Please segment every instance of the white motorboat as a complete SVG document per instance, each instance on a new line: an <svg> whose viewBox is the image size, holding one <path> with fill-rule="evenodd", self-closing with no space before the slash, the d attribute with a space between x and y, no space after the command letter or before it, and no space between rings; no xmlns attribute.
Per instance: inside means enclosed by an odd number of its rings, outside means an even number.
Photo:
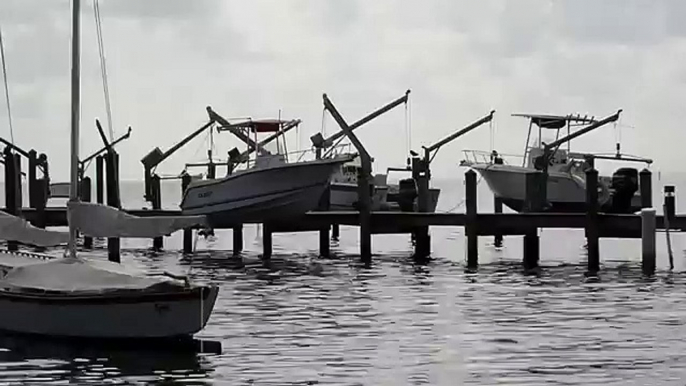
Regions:
<svg viewBox="0 0 686 386"><path fill-rule="evenodd" d="M44 255L0 252L0 329L7 332L52 337L87 339L165 340L187 337L201 330L211 315L218 293L217 286L192 284L187 278L170 277L158 278L131 271L116 263L101 261L76 252L76 232L89 236L122 237L155 237L169 234L184 227L206 224L205 218L183 216L172 218L157 217L141 218L129 215L118 209L98 204L82 203L78 199L79 145L80 86L79 75L80 52L79 48L80 0L73 0L72 60L71 171L70 198L67 208L69 224L69 234L35 228L20 218L6 214L0 217L0 238L42 246L68 244L68 255L63 258L50 258Z"/></svg>
<svg viewBox="0 0 686 386"><path fill-rule="evenodd" d="M245 169L233 170L224 178L195 181L191 182L185 191L180 206L184 215L207 215L210 226L214 228L245 223L278 221L304 215L306 212L317 209L334 173L343 164L351 160L352 156L345 155L324 159L305 161L289 162L285 147L278 147L274 153L264 150L259 145L254 158L248 161ZM256 135L260 133L277 133L284 122L273 120L253 120L230 125L233 129L244 128Z"/></svg>
<svg viewBox="0 0 686 386"><path fill-rule="evenodd" d="M560 138L561 130L567 128L567 137L576 137L617 119L619 113L602 121L591 118L571 115L565 116L521 114L514 115L528 118L530 122L524 160L521 165L508 164L503 156L494 151L490 153L471 150L464 150L466 158L460 165L474 169L482 176L495 196L500 198L504 204L513 210L519 212L524 210L526 191L526 176L533 172L543 170L541 163L547 157L545 168L547 175L545 211L568 213L586 212L586 170L593 164L594 160L610 160L631 162L652 163L650 159L619 154L619 144L617 144L617 154L608 155L572 152L568 140L566 150L557 146L546 154L546 145L541 138L543 129L553 131L555 138ZM607 212L632 213L640 209L639 173L637 169L628 167L621 167L614 172L612 176L600 176L598 200L602 210ZM535 124L539 129L539 138L536 144L529 146L532 128ZM576 132L572 134L572 127L584 126Z"/></svg>
<svg viewBox="0 0 686 386"><path fill-rule="evenodd" d="M330 195L330 210L356 210L357 203L359 199L359 194L358 177L361 167L360 158L353 154L350 155L355 158L344 164L334 172L331 182ZM381 210L386 208L386 204L389 187L387 183L385 174L377 174L373 176L374 190L372 196L372 210Z"/></svg>

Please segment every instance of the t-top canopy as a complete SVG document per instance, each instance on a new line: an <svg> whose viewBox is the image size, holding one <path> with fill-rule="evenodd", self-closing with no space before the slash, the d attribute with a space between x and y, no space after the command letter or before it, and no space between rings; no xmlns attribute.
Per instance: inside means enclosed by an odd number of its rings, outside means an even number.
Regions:
<svg viewBox="0 0 686 386"><path fill-rule="evenodd" d="M289 122L277 119L262 119L260 120L251 120L230 125L230 127L247 128L256 133L266 133L277 132L283 125Z"/></svg>
<svg viewBox="0 0 686 386"><path fill-rule="evenodd" d="M551 129L561 129L569 122L588 124L595 123L596 121L594 117L590 117L577 115L553 115L531 114L512 114L512 116L529 118L533 123L542 128Z"/></svg>

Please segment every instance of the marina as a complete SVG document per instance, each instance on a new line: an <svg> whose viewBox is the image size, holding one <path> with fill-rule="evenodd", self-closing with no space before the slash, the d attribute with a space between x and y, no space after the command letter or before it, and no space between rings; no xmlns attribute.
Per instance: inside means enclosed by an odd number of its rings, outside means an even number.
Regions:
<svg viewBox="0 0 686 386"><path fill-rule="evenodd" d="M106 56L99 0L71 0L60 5L12 5L0 15L0 50L8 129L0 128L0 346L0 384L335 384L348 385L559 384L665 384L685 378L684 304L686 215L677 203L686 186L678 151L679 110L664 101L680 99L666 91L680 87L666 62L657 70L631 42L622 42L624 57L609 38L597 52L569 37L568 11L544 15L561 26L555 33L540 27L561 61L552 66L532 39L507 23L517 9L507 8L495 26L460 6L459 13L484 25L477 31L463 19L440 20L458 8L408 5L392 11L381 4L352 9L271 4L267 6L193 3L102 4L115 44ZM669 83L653 90L660 80L649 74L670 75ZM616 78L621 76L636 82L629 91ZM522 52L517 39L533 44ZM107 58L115 78L109 84ZM604 33L586 24L591 35Z"/></svg>

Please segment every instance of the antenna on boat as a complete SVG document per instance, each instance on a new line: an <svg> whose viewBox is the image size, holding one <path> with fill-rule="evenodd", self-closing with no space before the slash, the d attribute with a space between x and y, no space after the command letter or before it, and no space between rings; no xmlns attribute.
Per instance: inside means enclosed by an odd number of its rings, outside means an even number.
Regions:
<svg viewBox="0 0 686 386"><path fill-rule="evenodd" d="M0 54L2 61L2 69L4 82L7 110L10 132L10 137L12 144L14 144L13 127L11 112L10 100L9 91L8 80L6 68L6 60L2 35L2 31L0 29Z"/></svg>

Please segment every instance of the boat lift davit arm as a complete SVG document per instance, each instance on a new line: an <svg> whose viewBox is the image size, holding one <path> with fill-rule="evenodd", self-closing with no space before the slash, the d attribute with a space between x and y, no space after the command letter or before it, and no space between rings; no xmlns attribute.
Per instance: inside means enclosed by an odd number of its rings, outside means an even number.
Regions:
<svg viewBox="0 0 686 386"><path fill-rule="evenodd" d="M489 114L456 132L433 144L427 147L423 146L422 147L424 151L424 161L427 166L429 165L441 147L462 136L474 130L484 124L492 121L495 110L492 110Z"/></svg>
<svg viewBox="0 0 686 386"><path fill-rule="evenodd" d="M411 91L408 89L403 96L395 100L373 112L347 127L351 131L367 123L391 110L396 107L407 102ZM345 131L342 129L325 139L323 137L319 132L310 138L317 152L317 158L321 158L321 150L332 146L335 141L342 138L346 135ZM331 112L335 109L328 98L324 98L325 109L329 110Z"/></svg>
<svg viewBox="0 0 686 386"><path fill-rule="evenodd" d="M209 116L211 120L215 121L221 125L217 130L220 132L223 131L229 131L233 134L243 142L248 145L249 150L254 150L258 148L261 148L258 143L257 143L247 135L239 128L237 126L230 123L224 118L214 111L212 109L209 105L206 107Z"/></svg>
<svg viewBox="0 0 686 386"><path fill-rule="evenodd" d="M551 158L555 151L559 146L572 140L573 139L588 133L591 131L610 123L617 121L623 109L619 109L616 113L601 120L595 122L575 132L548 144L544 144L544 152L541 161L540 160L537 166L535 162L536 168L547 173L547 168Z"/></svg>
<svg viewBox="0 0 686 386"><path fill-rule="evenodd" d="M156 147L141 160L144 166L145 192L145 197L146 201L152 201L152 196L151 192L152 186L152 179L153 175L152 170L182 147L209 128L216 122L210 118L210 121L205 124L192 133L187 136L175 145L165 152L162 152L160 148Z"/></svg>
<svg viewBox="0 0 686 386"><path fill-rule="evenodd" d="M104 145L102 148L80 161L81 167L82 167L96 157L106 151L109 152L113 150L113 147L124 140L129 138L132 130L129 125L127 132L112 142L110 144L105 135L99 120L96 119L96 125L99 131L102 140Z"/></svg>

